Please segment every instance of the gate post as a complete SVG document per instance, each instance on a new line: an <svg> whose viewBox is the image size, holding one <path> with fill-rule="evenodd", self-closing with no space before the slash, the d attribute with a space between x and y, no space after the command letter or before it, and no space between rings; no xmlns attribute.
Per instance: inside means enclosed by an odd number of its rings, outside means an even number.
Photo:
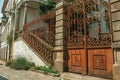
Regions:
<svg viewBox="0 0 120 80"><path fill-rule="evenodd" d="M58 2L56 6L56 20L55 35L55 45L54 49L55 53L54 51L55 57L56 58L54 62L54 66L59 72L63 72L64 70L65 65L66 63L64 59L65 51L66 47L65 38L65 27L64 22L65 24L64 15L64 8L65 2L66 1L62 0Z"/></svg>
<svg viewBox="0 0 120 80"><path fill-rule="evenodd" d="M114 60L115 62L113 66L113 80L120 80L120 0L111 0L111 11L112 19L113 33L113 45L112 46L114 50Z"/></svg>

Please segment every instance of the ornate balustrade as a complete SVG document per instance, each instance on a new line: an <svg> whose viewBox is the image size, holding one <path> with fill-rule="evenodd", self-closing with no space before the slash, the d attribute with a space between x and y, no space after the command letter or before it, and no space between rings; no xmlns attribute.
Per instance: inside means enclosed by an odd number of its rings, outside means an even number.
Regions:
<svg viewBox="0 0 120 80"><path fill-rule="evenodd" d="M55 40L54 42L55 38L55 11L53 11L40 17L32 21L27 23L27 24L24 25L23 30L24 31L32 32L33 33L37 36L45 41L52 46L54 46L55 42L54 44Z"/></svg>
<svg viewBox="0 0 120 80"><path fill-rule="evenodd" d="M33 20L29 22L23 26L23 31L24 31L30 28L31 27L38 25L44 21L46 22L47 21L51 22L48 20L51 20L52 22L55 17L55 11L52 11L48 13L39 17L38 18ZM53 24L55 24L54 22Z"/></svg>
<svg viewBox="0 0 120 80"><path fill-rule="evenodd" d="M30 46L32 48L48 63L52 65L53 63L53 47L55 44L55 11L51 11L53 12L50 12L38 18L33 20L34 21L28 22L28 23L24 25L23 30L23 38Z"/></svg>
<svg viewBox="0 0 120 80"><path fill-rule="evenodd" d="M45 61L49 64L53 64L53 47L52 47L49 45L44 41L38 37L34 34L30 32L24 32L23 35L23 39L29 44L32 49L33 47L33 51L34 49Z"/></svg>

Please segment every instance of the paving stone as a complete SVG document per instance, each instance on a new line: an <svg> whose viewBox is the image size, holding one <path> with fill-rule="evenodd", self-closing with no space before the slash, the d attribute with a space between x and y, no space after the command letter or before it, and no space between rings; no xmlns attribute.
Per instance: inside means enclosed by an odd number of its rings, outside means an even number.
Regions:
<svg viewBox="0 0 120 80"><path fill-rule="evenodd" d="M79 74L69 73L62 73L60 77L55 77L48 75L46 75L39 73L31 71L17 70L15 70L5 66L6 65L0 65L0 75L3 76L3 77L8 79L9 80L108 80L110 79L105 79L99 78L88 76L83 76ZM4 64L1 60L0 63L0 64Z"/></svg>

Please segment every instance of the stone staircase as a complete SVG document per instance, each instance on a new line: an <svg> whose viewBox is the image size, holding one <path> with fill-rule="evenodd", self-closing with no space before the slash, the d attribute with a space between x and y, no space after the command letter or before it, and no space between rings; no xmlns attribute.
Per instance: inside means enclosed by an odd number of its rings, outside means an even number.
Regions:
<svg viewBox="0 0 120 80"><path fill-rule="evenodd" d="M25 24L23 28L22 37L27 44L28 45L36 52L37 52L37 53L44 61L45 62L49 65L53 65L54 61L53 63L54 59L52 58L54 58L53 51L54 53L55 38L55 11L51 11L53 12L50 12L32 21L27 23L28 24Z"/></svg>

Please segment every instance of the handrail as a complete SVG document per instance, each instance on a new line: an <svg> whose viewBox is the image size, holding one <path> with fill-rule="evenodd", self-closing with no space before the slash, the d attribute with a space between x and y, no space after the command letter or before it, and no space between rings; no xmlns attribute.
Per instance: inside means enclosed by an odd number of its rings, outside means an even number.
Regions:
<svg viewBox="0 0 120 80"><path fill-rule="evenodd" d="M34 36L39 42L48 48L52 50L53 50L53 47L51 46L47 43L38 37L34 34L30 32L30 35Z"/></svg>
<svg viewBox="0 0 120 80"><path fill-rule="evenodd" d="M53 48L55 44L55 22L56 22L55 18L56 14L55 16L55 11L51 11L53 12L50 12L37 18L37 19L32 20L32 21L25 24L23 28L23 38L30 46L31 47L43 58L46 62L52 65L53 63L53 54L54 48Z"/></svg>

